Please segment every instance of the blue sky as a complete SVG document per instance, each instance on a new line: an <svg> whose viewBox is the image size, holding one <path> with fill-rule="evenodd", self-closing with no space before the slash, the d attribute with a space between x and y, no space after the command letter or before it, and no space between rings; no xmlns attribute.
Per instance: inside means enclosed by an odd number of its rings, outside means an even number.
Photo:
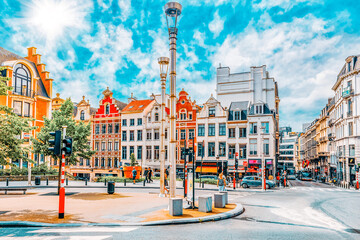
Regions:
<svg viewBox="0 0 360 240"><path fill-rule="evenodd" d="M325 105L328 97L334 96L331 88L347 56L359 54L360 44L360 5L352 0L265 0L261 1L231 0L185 0L180 2L183 6L183 12L179 23L177 79L178 90L184 87L199 104L204 103L215 90L216 70L220 63L224 66L229 66L232 72L248 71L250 66L266 65L270 75L278 81L280 98L280 117L281 125L290 125L296 130L301 130L302 122L309 122L318 116ZM156 0L29 0L25 1L9 0L0 0L0 46L25 57L27 47L36 46L54 81L54 92L60 92L63 97L71 96L74 101L79 101L84 94L96 108L103 89L109 86L117 99L126 101L132 91L139 98L146 98L152 93L159 93L160 85L157 58L161 56L168 56L168 39L163 6L168 1Z"/></svg>

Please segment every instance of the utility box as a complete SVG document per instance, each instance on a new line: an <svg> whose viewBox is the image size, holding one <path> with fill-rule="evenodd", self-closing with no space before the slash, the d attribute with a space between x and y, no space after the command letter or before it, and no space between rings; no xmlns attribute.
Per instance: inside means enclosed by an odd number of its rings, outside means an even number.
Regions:
<svg viewBox="0 0 360 240"><path fill-rule="evenodd" d="M183 214L183 199L179 198L173 198L169 199L169 214L172 216L182 216Z"/></svg>
<svg viewBox="0 0 360 240"><path fill-rule="evenodd" d="M201 212L206 212L204 213L211 212L212 212L212 197L210 196L200 196L198 200L199 206L198 210Z"/></svg>
<svg viewBox="0 0 360 240"><path fill-rule="evenodd" d="M39 176L35 176L35 185L40 185L41 183L41 177Z"/></svg>

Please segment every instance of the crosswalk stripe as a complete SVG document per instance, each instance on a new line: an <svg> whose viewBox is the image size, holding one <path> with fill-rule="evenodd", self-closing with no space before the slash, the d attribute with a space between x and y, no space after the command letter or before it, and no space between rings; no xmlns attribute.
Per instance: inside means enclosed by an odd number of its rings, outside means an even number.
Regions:
<svg viewBox="0 0 360 240"><path fill-rule="evenodd" d="M33 233L72 233L87 232L85 233L92 232L107 232L105 233L114 232L129 232L134 230L138 228L136 227L81 227L77 228L50 228L42 229L31 231Z"/></svg>

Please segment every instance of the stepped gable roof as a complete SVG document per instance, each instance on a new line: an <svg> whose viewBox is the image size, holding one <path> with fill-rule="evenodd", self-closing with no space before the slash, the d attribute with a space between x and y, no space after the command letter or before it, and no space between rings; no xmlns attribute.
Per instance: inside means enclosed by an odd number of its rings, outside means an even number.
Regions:
<svg viewBox="0 0 360 240"><path fill-rule="evenodd" d="M241 101L237 102L232 102L229 109L231 111L233 111L237 109L242 110L247 110L248 108L248 106L249 102L247 101Z"/></svg>
<svg viewBox="0 0 360 240"><path fill-rule="evenodd" d="M152 99L148 99L144 100L134 100L129 103L122 111L122 113L126 113L141 112L152 102L155 101Z"/></svg>
<svg viewBox="0 0 360 240"><path fill-rule="evenodd" d="M41 79L40 80L40 75L38 71L35 63L24 58L1 47L0 48L0 65L5 62L8 61L22 60L27 62L31 65L32 65L36 72L37 77L39 77L37 84L38 88L37 89L36 95L42 96L48 98L50 98L47 92Z"/></svg>

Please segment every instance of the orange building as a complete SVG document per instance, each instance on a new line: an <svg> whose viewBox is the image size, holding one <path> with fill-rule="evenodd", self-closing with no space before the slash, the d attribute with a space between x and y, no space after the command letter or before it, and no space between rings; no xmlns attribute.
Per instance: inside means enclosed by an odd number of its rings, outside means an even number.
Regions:
<svg viewBox="0 0 360 240"><path fill-rule="evenodd" d="M192 101L187 92L185 92L183 88L179 93L179 97L176 106L177 117L176 126L177 150L176 149L177 159L177 168L183 168L184 160L181 155L182 150L186 141L186 148L193 149L193 143L196 143L196 114L199 108L196 104L196 101ZM196 146L194 150L196 151Z"/></svg>
<svg viewBox="0 0 360 240"><path fill-rule="evenodd" d="M32 47L28 48L28 55L24 58L0 47L0 66L2 70L0 72L0 76L9 78L8 85L13 87L13 91L8 91L8 96L0 96L0 104L13 108L16 114L25 118L32 118L35 120L31 122L31 126L37 126L38 128L29 133L22 133L21 138L30 139L31 136L36 137L36 134L44 124L43 117L51 117L51 109L52 87L53 79L49 78L49 73L45 69L45 65L41 61L41 55L36 53L36 48ZM36 154L29 153L29 158L33 159L38 164L45 162L45 156ZM15 160L11 162L20 167L28 167L27 163ZM30 144L29 141L24 144Z"/></svg>

